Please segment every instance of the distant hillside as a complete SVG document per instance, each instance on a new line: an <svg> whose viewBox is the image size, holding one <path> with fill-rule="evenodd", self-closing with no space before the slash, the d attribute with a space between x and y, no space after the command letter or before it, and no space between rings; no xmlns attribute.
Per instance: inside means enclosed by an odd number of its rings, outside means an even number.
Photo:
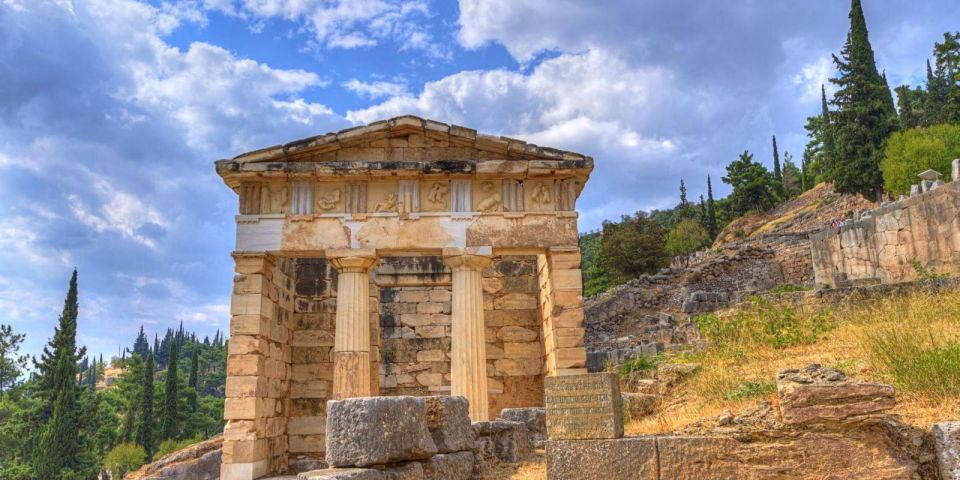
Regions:
<svg viewBox="0 0 960 480"><path fill-rule="evenodd" d="M720 232L714 242L713 248L719 248L729 243L753 237L766 233L797 233L815 231L835 221L851 217L854 212L874 208L876 204L858 195L844 195L834 192L832 185L822 182L801 195L789 200L766 212L748 215L735 219Z"/></svg>

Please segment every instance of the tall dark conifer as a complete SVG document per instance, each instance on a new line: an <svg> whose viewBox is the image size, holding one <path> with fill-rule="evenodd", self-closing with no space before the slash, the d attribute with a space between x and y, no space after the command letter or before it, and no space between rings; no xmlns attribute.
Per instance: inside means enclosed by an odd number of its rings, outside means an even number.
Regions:
<svg viewBox="0 0 960 480"><path fill-rule="evenodd" d="M774 179L778 182L782 182L783 179L776 138L775 134L772 138L773 158L773 171Z"/></svg>
<svg viewBox="0 0 960 480"><path fill-rule="evenodd" d="M717 224L714 200L712 190L712 185L710 176L708 174L707 185L707 216L708 222L707 227L711 242L716 239L717 231Z"/></svg>
<svg viewBox="0 0 960 480"><path fill-rule="evenodd" d="M197 393L199 390L198 386L199 380L198 372L199 366L199 348L195 347L192 353L190 373L189 371L188 385L192 390L190 398L191 408L194 412L197 408Z"/></svg>
<svg viewBox="0 0 960 480"><path fill-rule="evenodd" d="M140 355L142 360L145 360L150 347L149 346L146 335L145 335L143 326L141 325L138 335L134 343L132 351Z"/></svg>
<svg viewBox="0 0 960 480"><path fill-rule="evenodd" d="M154 435L154 362L153 352L149 352L146 361L144 372L142 387L142 393L139 414L139 422L137 428L136 443L143 447L149 462L153 457L155 440Z"/></svg>
<svg viewBox="0 0 960 480"><path fill-rule="evenodd" d="M44 413L49 412L49 416L40 434L33 457L35 473L41 478L56 478L65 470L75 470L79 465L80 445L78 411L77 362L85 353L76 347L77 320L79 311L78 304L77 271L73 270L62 312L53 338L45 348L37 366L40 376L37 392L44 404Z"/></svg>
<svg viewBox="0 0 960 480"><path fill-rule="evenodd" d="M179 390L177 365L178 363L176 342L170 341L168 349L168 364L165 385L164 403L161 420L161 440L176 438L178 434L178 414Z"/></svg>
<svg viewBox="0 0 960 480"><path fill-rule="evenodd" d="M830 81L839 86L832 102L838 109L830 114L831 120L829 128L832 145L828 154L830 159L826 169L827 178L833 181L837 191L844 193L859 193L875 201L882 193L883 180L879 167L885 141L898 127L898 120L889 89L877 69L860 0L852 0L850 17L850 29L846 42L839 56L832 56L840 75Z"/></svg>

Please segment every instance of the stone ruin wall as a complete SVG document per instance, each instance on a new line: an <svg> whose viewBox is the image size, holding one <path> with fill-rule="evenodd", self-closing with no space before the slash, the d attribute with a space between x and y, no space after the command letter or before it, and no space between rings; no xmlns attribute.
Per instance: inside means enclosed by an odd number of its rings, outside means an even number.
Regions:
<svg viewBox="0 0 960 480"><path fill-rule="evenodd" d="M853 284L886 283L898 283L917 279L918 275L912 264L915 260L931 273L954 274L960 272L960 182L955 181L921 194L917 194L864 213L858 221L848 223L836 229L830 228L811 235L812 262L817 285L835 288Z"/></svg>
<svg viewBox="0 0 960 480"><path fill-rule="evenodd" d="M449 395L451 378L451 275L439 257L385 257L373 269L370 286L371 368L372 391L382 395ZM333 355L336 309L337 271L328 260L319 257L280 261L295 272L292 282L296 294L290 319L290 401L276 417L287 416L286 429L279 429L277 438L289 434L289 461L293 470L316 468L321 465L325 455L326 401L330 398L333 376ZM496 415L504 408L542 406L544 356L537 299L537 259L533 256L504 256L495 258L483 273L490 413Z"/></svg>

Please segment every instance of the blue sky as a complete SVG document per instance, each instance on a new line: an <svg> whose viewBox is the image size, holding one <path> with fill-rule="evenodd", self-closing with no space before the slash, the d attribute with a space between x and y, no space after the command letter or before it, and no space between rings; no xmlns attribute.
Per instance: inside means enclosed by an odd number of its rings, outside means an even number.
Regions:
<svg viewBox="0 0 960 480"><path fill-rule="evenodd" d="M0 281L0 321L28 334L26 349L35 354L53 332L71 268L79 268L81 293L80 343L108 355L131 343L141 323L151 335L184 321L186 328L207 336L227 328L236 199L214 174L212 161L252 149L407 113L593 155L597 168L578 205L583 231L639 209L666 208L676 203L678 180L683 177L693 199L704 193L706 175L712 175L718 195L728 191L719 181L725 164L746 148L769 164L771 135L776 134L781 148L799 158L804 144L803 121L819 109L819 84L833 73L829 54L839 51L846 34L848 2L837 0L786 1L496 0L431 1L359 0L0 0ZM893 85L920 82L932 45L946 31L959 29L960 3L950 0L923 1L864 0L877 61Z"/></svg>

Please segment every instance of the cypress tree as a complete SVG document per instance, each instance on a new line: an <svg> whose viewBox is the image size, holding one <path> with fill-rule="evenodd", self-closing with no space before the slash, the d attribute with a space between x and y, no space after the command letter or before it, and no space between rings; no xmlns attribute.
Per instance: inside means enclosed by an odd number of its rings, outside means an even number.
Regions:
<svg viewBox="0 0 960 480"><path fill-rule="evenodd" d="M149 346L146 335L145 335L143 326L141 324L140 330L134 344L132 351L140 355L142 360L145 360L149 350Z"/></svg>
<svg viewBox="0 0 960 480"><path fill-rule="evenodd" d="M178 431L178 406L179 394L177 368L177 350L175 342L170 342L169 347L168 365L165 386L164 405L161 420L161 440L176 438Z"/></svg>
<svg viewBox="0 0 960 480"><path fill-rule="evenodd" d="M144 373L140 409L139 422L137 430L136 440L137 444L144 448L148 461L152 460L154 451L153 419L154 413L153 403L154 393L154 360L153 353L149 352L147 358Z"/></svg>
<svg viewBox="0 0 960 480"><path fill-rule="evenodd" d="M774 179L778 182L782 183L783 178L779 156L777 143L775 135L772 137L773 159L773 171Z"/></svg>
<svg viewBox="0 0 960 480"><path fill-rule="evenodd" d="M188 383L188 387L194 389L190 398L192 410L196 411L197 407L197 400L198 384L199 380L198 375L199 358L198 351L199 349L195 348L192 353L191 366Z"/></svg>
<svg viewBox="0 0 960 480"><path fill-rule="evenodd" d="M62 312L53 338L43 352L41 360L37 366L40 374L37 393L42 395L42 399L49 410L49 418L40 434L33 457L35 471L40 478L50 478L59 477L62 470L75 470L79 463L80 446L78 412L78 389L76 380L78 359L84 355L84 351L78 351L76 345L76 335L78 310L77 271L73 270Z"/></svg>
<svg viewBox="0 0 960 480"><path fill-rule="evenodd" d="M830 81L839 86L832 102L838 109L830 114L831 120L829 127L832 145L829 152L830 160L827 165L827 178L833 181L837 191L843 193L859 193L872 200L878 199L881 193L883 181L879 167L885 141L899 126L889 89L877 69L860 0L852 0L850 16L850 31L839 57L834 54L833 58L840 75Z"/></svg>
<svg viewBox="0 0 960 480"><path fill-rule="evenodd" d="M711 180L710 176L708 174L707 187L708 185L707 200L707 209L708 231L711 241L715 240L717 233L717 224Z"/></svg>

